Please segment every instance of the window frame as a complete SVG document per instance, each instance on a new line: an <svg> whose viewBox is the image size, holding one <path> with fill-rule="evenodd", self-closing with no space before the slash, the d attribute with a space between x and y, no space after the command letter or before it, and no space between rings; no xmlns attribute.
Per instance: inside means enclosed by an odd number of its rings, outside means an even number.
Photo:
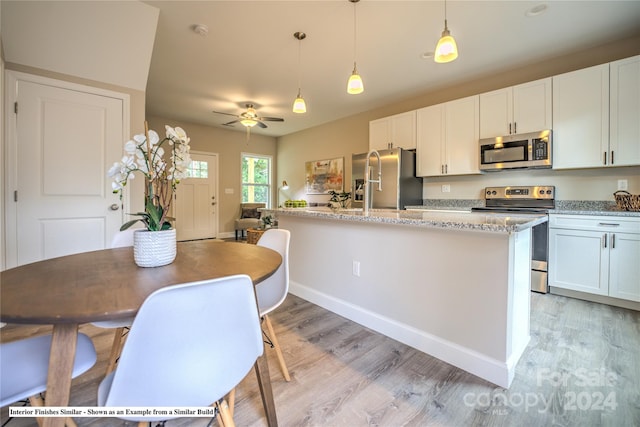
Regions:
<svg viewBox="0 0 640 427"><path fill-rule="evenodd" d="M254 188L266 188L267 200L265 206L271 209L272 201L273 161L273 155L244 152L241 152L240 173L240 191L241 203L253 203L253 201L243 201L245 186L249 187L250 186ZM267 183L265 184L244 182L243 177L243 167L245 158L249 158L262 159L266 160L268 164Z"/></svg>

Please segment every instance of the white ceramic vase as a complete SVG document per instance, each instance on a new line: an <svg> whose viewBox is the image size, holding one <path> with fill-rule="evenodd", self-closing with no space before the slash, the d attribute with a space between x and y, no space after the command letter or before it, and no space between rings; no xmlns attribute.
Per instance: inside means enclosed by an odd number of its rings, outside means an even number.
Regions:
<svg viewBox="0 0 640 427"><path fill-rule="evenodd" d="M175 260L176 254L176 230L172 229L159 231L149 231L144 229L134 231L134 261L140 267L157 267L169 264Z"/></svg>

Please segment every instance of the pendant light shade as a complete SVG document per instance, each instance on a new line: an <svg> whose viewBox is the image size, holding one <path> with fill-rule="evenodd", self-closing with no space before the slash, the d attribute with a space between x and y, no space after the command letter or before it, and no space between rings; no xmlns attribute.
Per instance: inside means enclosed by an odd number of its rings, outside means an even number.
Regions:
<svg viewBox="0 0 640 427"><path fill-rule="evenodd" d="M347 87L347 94L361 94L364 90L364 85L361 76L357 73L356 58L356 36L357 32L356 19L356 4L360 0L348 0L354 4L354 65L352 73L348 80Z"/></svg>
<svg viewBox="0 0 640 427"><path fill-rule="evenodd" d="M450 62L454 60L458 57L458 50L457 45L454 39L450 34L448 27L447 19L446 14L446 0L445 1L445 26L440 39L437 44L434 56L434 61L438 63L445 63Z"/></svg>
<svg viewBox="0 0 640 427"><path fill-rule="evenodd" d="M306 104L299 91L298 94L293 104L292 112L296 113L306 113Z"/></svg>
<svg viewBox="0 0 640 427"><path fill-rule="evenodd" d="M363 92L364 88L362 79L357 72L356 65L354 61L354 68L351 76L349 77L347 87L347 92L350 94L359 94Z"/></svg>
<svg viewBox="0 0 640 427"><path fill-rule="evenodd" d="M301 76L300 66L301 60L301 41L306 38L306 34L303 32L297 32L293 35L298 41L298 91L296 99L294 101L292 109L293 113L297 113L299 114L306 113L306 104L304 99L301 94Z"/></svg>

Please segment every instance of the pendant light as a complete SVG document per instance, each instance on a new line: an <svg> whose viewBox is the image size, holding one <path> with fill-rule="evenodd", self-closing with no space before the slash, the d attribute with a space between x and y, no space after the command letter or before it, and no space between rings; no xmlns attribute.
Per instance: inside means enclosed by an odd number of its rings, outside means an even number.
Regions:
<svg viewBox="0 0 640 427"><path fill-rule="evenodd" d="M446 0L444 1L445 11L445 18L444 22L445 24L442 36L438 42L437 45L434 57L435 62L440 63L445 63L450 62L454 60L458 57L458 52L457 45L454 39L451 35L447 25L446 4Z"/></svg>
<svg viewBox="0 0 640 427"><path fill-rule="evenodd" d="M293 35L298 41L298 93L293 105L292 111L295 113L306 113L306 104L301 94L301 76L300 78L301 73L300 69L301 59L301 41L306 38L306 34L303 32L297 32Z"/></svg>
<svg viewBox="0 0 640 427"><path fill-rule="evenodd" d="M362 79L357 71L356 60L356 36L357 32L356 21L356 4L360 0L348 0L354 4L354 67L351 75L348 80L347 89L348 94L359 94L363 92L364 88Z"/></svg>

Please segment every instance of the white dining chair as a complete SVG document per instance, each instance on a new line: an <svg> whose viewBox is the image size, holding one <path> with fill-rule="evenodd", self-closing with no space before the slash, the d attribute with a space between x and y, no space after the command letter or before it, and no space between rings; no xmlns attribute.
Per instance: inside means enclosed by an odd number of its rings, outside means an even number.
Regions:
<svg viewBox="0 0 640 427"><path fill-rule="evenodd" d="M106 321L92 322L92 325L100 328L111 329L115 329L114 336L105 374L110 373L114 368L117 362L127 333L133 321L133 317L123 319ZM131 247L133 246L134 233L138 228L129 228L125 230L117 232L113 237L110 248Z"/></svg>
<svg viewBox="0 0 640 427"><path fill-rule="evenodd" d="M166 287L153 292L142 305L132 325L116 368L99 384L97 405L113 407L201 407L215 405L226 427L234 426L224 395L232 389L247 375L264 349L253 284L249 276L237 275L222 278ZM129 415L118 417L130 421L144 422L163 421L177 417L181 415L161 415L154 417Z"/></svg>
<svg viewBox="0 0 640 427"><path fill-rule="evenodd" d="M43 335L0 344L0 407L4 407L10 404L23 400L28 399L32 406L43 406L44 402L39 394L46 390L50 351L52 338L51 334ZM97 357L93 342L86 334L78 333L76 352L72 373L72 379L87 371L95 364ZM71 418L67 418L64 423L69 427L76 425Z"/></svg>
<svg viewBox="0 0 640 427"><path fill-rule="evenodd" d="M284 377L286 381L290 381L290 376L279 343L268 315L283 303L288 293L289 285L289 265L288 261L289 257L290 231L283 229L269 229L263 233L256 245L269 248L278 252L282 258L282 263L278 269L273 275L256 285L256 293L260 315L266 325L268 333L267 336L275 351Z"/></svg>

